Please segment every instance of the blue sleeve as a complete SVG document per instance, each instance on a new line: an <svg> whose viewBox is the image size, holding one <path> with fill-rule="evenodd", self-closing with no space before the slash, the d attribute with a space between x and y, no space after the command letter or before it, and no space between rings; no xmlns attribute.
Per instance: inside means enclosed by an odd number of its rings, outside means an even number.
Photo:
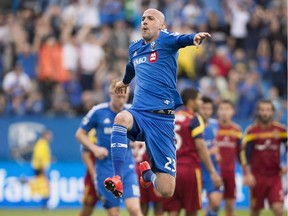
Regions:
<svg viewBox="0 0 288 216"><path fill-rule="evenodd" d="M87 132L89 132L92 128L96 128L97 126L97 111L96 113L93 109L91 110L87 113L87 114L82 120L80 127Z"/></svg>
<svg viewBox="0 0 288 216"><path fill-rule="evenodd" d="M193 41L194 37L197 34L181 34L177 33L169 32L166 30L162 30L160 34L160 38L163 43L168 47L172 48L173 50L177 50L184 47L194 45Z"/></svg>
<svg viewBox="0 0 288 216"><path fill-rule="evenodd" d="M126 69L125 74L123 80L122 80L124 84L129 84L131 82L135 75L135 70L132 62L130 61L129 61L126 66Z"/></svg>
<svg viewBox="0 0 288 216"><path fill-rule="evenodd" d="M180 47L184 47L194 45L193 41L194 37L197 34L182 34L184 35L180 35L178 38L178 43Z"/></svg>

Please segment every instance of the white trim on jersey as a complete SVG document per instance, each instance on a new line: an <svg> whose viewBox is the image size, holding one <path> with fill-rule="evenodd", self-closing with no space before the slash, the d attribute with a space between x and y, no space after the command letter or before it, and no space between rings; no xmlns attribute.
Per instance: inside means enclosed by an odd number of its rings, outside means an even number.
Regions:
<svg viewBox="0 0 288 216"><path fill-rule="evenodd" d="M103 103L93 106L89 112L87 113L86 117L90 118L97 110L109 107L109 103L108 102L104 102L106 103Z"/></svg>

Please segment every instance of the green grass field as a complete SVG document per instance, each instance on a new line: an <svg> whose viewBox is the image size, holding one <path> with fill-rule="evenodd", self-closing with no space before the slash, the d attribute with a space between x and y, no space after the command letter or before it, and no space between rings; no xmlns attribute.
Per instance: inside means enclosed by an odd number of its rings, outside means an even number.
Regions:
<svg viewBox="0 0 288 216"><path fill-rule="evenodd" d="M77 216L78 210L74 209L72 210L68 209L62 210L52 210L48 211L34 210L20 210L4 209L6 210L0 209L0 215L3 216L52 216ZM240 210L236 211L236 216L249 216L249 212L246 210ZM96 209L94 212L93 216L106 216L106 215L105 211L101 209L101 210ZM272 216L272 213L269 211L262 211L261 216ZM128 215L127 211L123 210L122 209L121 214L123 216L128 216ZM199 216L204 216L204 211L200 211ZM223 212L221 212L219 216L224 216ZM150 212L149 216L150 216L154 215ZM180 214L182 215L184 216L184 214ZM287 215L287 211L286 214L284 215Z"/></svg>

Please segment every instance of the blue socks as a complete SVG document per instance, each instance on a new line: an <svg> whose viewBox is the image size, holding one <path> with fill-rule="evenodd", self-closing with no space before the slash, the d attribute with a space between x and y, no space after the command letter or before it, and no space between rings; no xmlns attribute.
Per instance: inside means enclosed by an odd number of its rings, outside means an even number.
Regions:
<svg viewBox="0 0 288 216"><path fill-rule="evenodd" d="M111 140L111 154L113 167L114 171L114 175L117 175L121 177L122 180L122 172L123 166L127 151L128 146L127 133L127 128L121 125L115 124L114 124L112 129Z"/></svg>
<svg viewBox="0 0 288 216"><path fill-rule="evenodd" d="M156 177L155 173L151 170L146 170L148 171L143 172L143 177L144 181L148 182L152 182L152 183L156 189L158 188L157 185L156 181Z"/></svg>

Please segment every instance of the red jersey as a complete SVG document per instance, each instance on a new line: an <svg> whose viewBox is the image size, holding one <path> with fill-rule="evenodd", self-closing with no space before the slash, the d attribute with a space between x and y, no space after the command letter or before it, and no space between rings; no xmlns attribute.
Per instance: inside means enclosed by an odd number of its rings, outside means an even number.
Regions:
<svg viewBox="0 0 288 216"><path fill-rule="evenodd" d="M270 126L266 128L262 128L256 123L248 127L243 137L243 150L246 150L241 152L241 159L243 164L247 164L248 161L251 166L252 174L270 175L279 175L280 169L280 146L284 141L287 146L287 132L285 126L282 125L276 122L272 122Z"/></svg>
<svg viewBox="0 0 288 216"><path fill-rule="evenodd" d="M242 134L240 126L234 123L231 124L227 126L224 126L220 124L219 125L218 133L216 139L216 143L219 149L219 152L221 156L220 167L221 171L235 171L235 161L237 157L237 156L240 152Z"/></svg>
<svg viewBox="0 0 288 216"><path fill-rule="evenodd" d="M200 161L196 147L194 139L199 138L203 138L203 133L205 126L203 121L201 117L191 111L187 110L182 110L175 112L175 130L176 148L177 166L182 165L187 165L196 167L200 167Z"/></svg>

